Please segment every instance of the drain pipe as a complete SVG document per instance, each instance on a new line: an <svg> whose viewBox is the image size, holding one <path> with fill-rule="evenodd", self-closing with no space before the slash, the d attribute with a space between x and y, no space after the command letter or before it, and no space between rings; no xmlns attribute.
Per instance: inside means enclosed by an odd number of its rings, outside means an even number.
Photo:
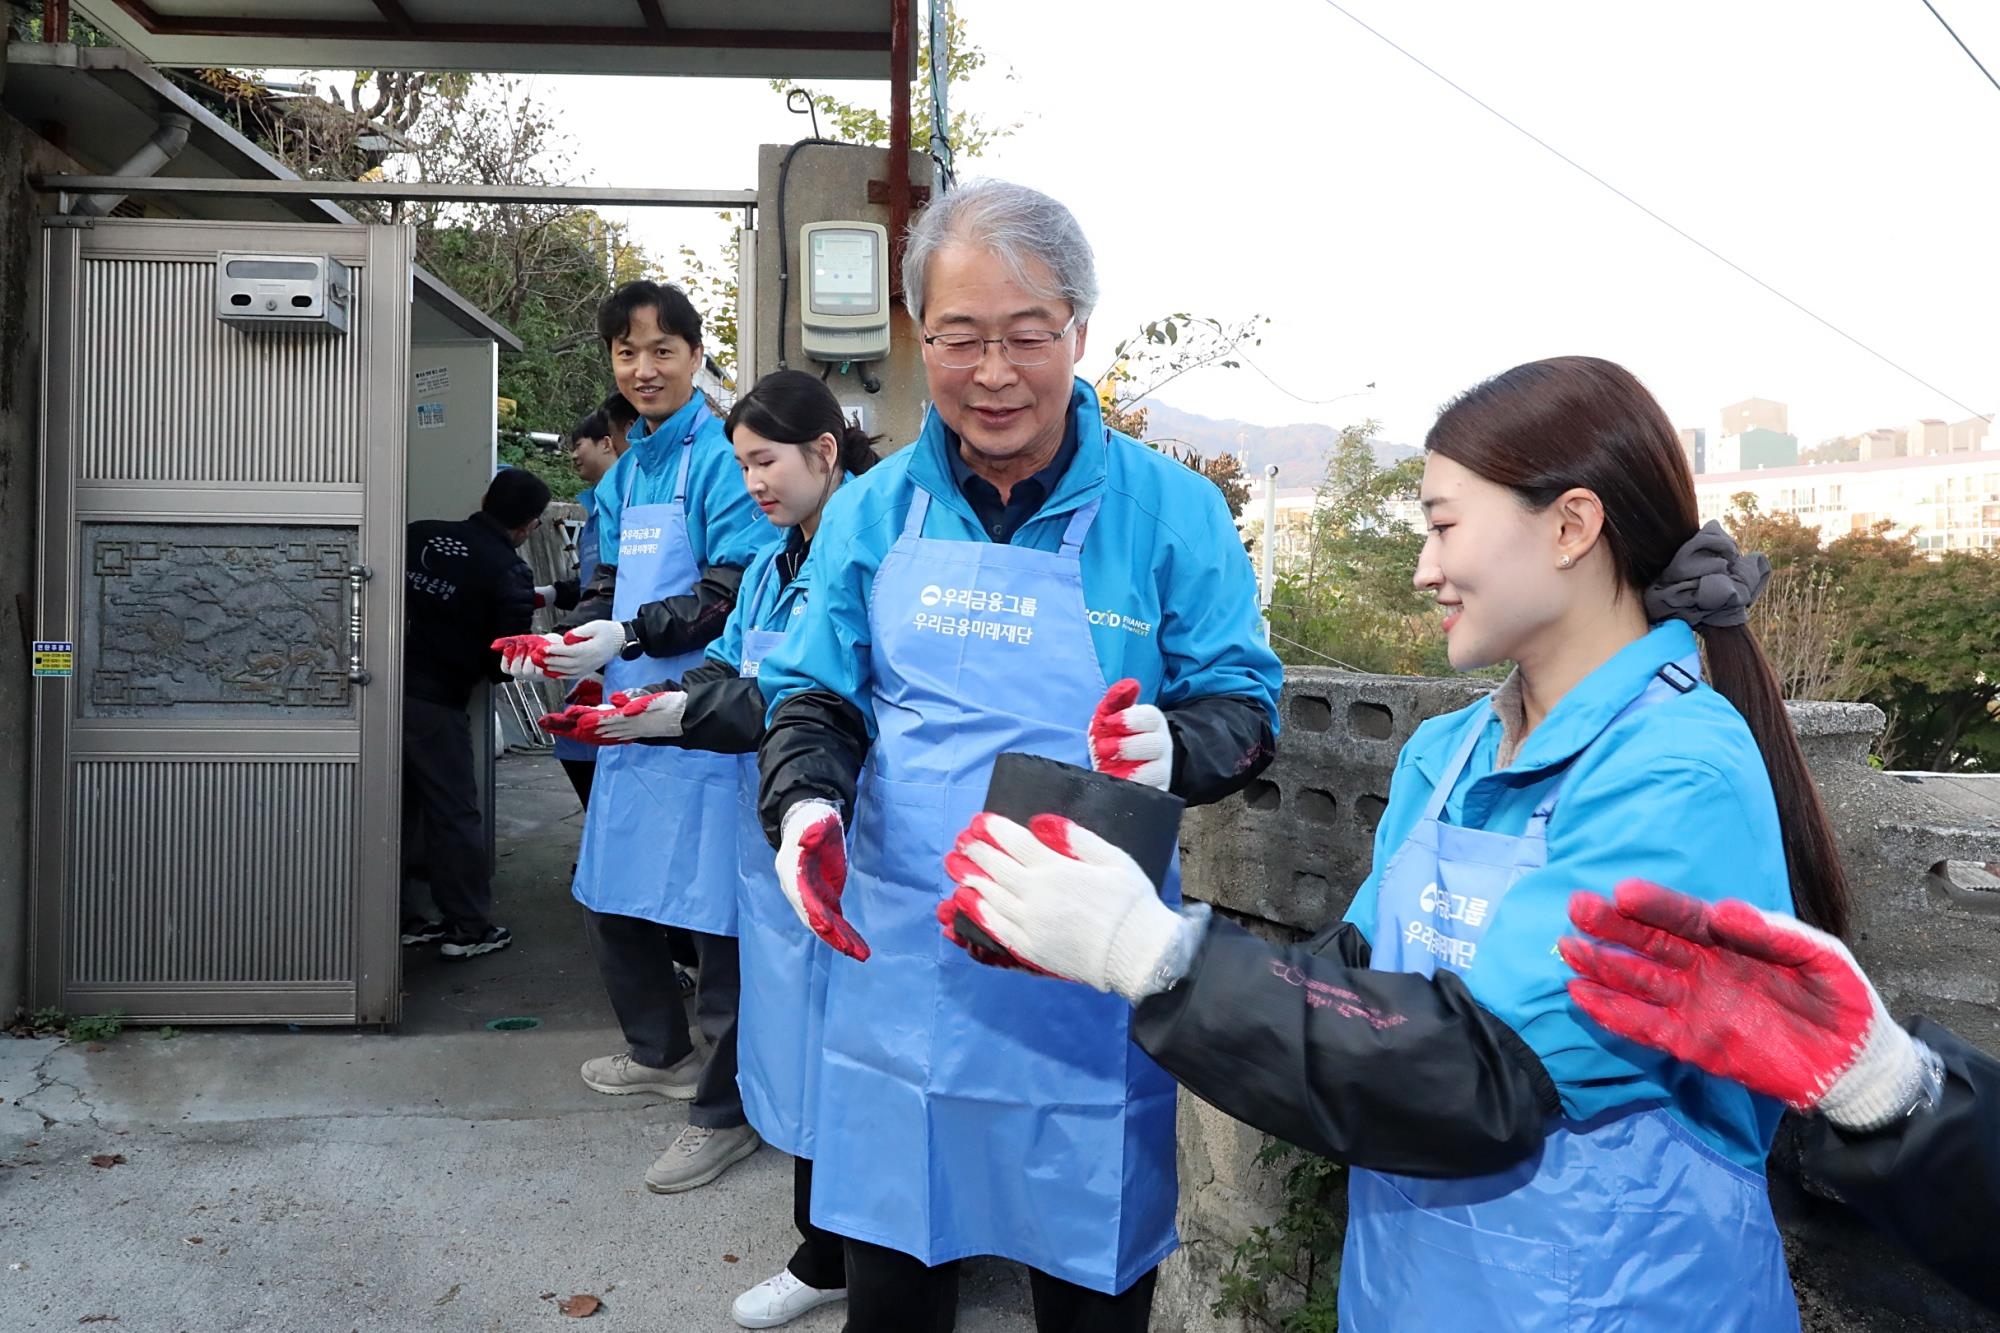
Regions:
<svg viewBox="0 0 2000 1333"><path fill-rule="evenodd" d="M191 128L191 120L184 114L167 113L160 116L157 128L148 141L113 174L118 176L151 177L178 155L186 145ZM114 194L95 194L80 198L71 209L72 215L99 217L108 215L126 196Z"/></svg>

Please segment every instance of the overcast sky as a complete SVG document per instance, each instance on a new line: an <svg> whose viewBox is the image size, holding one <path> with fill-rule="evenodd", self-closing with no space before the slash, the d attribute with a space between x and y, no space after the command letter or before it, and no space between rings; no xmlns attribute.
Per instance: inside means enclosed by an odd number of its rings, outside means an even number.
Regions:
<svg viewBox="0 0 2000 1333"><path fill-rule="evenodd" d="M2000 96L1918 0L1680 0L1639 5L1587 0L1352 0L1346 7L1493 106L1804 305L1936 386L1936 392L1885 365L1667 230L1441 83L1321 0L1127 4L958 1L990 63L958 104L1020 129L960 174L1007 176L1053 193L1076 210L1097 251L1104 294L1084 371L1100 370L1113 344L1145 319L1179 308L1231 320L1259 313L1273 320L1256 363L1298 398L1325 399L1377 382L1374 394L1308 406L1249 370L1209 372L1174 384L1162 397L1188 410L1270 424L1381 418L1390 439L1418 441L1442 400L1487 374L1548 354L1589 353L1621 360L1652 386L1678 424L1715 427L1721 405L1753 394L1787 401L1802 441L1934 415L1951 421L2000 408ZM755 146L810 132L760 81L543 78L534 81L575 137L583 181L636 186L754 187ZM713 251L723 230L702 214L634 210L638 238L664 256L684 239ZM1974 51L2000 74L2000 7L1987 0L1933 0ZM886 106L882 85L826 86Z"/></svg>

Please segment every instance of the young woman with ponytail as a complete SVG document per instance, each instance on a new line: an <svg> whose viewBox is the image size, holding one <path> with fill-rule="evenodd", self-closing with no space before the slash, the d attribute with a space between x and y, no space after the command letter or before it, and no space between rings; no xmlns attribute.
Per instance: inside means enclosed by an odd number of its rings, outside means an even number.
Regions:
<svg viewBox="0 0 2000 1333"><path fill-rule="evenodd" d="M1633 375L1606 360L1570 357L1521 365L1469 390L1446 408L1429 434L1421 499L1429 530L1414 580L1438 599L1451 662L1461 671L1510 662L1515 670L1490 699L1422 724L1402 750L1376 836L1374 866L1342 921L1304 945L1277 949L1223 920L1164 907L1128 857L1068 822L1045 815L1025 827L982 815L946 862L958 888L941 919L969 913L1022 964L1122 993L1136 1004L1134 1040L1194 1093L1263 1130L1352 1166L1340 1298L1343 1328L1792 1333L1799 1321L1762 1173L1782 1105L1596 1025L1568 997L1571 972L1559 953L1575 891L1609 897L1623 880L1653 880L1708 902L1734 897L1839 934L1850 916L1843 872L1772 674L1745 620L1769 566L1699 519L1690 471L1665 414Z"/></svg>
<svg viewBox="0 0 2000 1333"><path fill-rule="evenodd" d="M757 753L768 703L758 685L758 666L806 605L807 580L801 576L825 507L844 483L874 465L876 439L848 423L832 393L815 375L781 370L763 378L735 404L724 424L750 493L773 525L787 530L786 541L759 554L744 573L742 598L702 664L682 678L619 697L596 709L570 709L543 724L600 744L652 743L741 755L739 777L740 824L735 849L739 881L739 948L742 982L734 1042L745 1112L759 1137L796 1157L794 1215L803 1240L786 1269L739 1295L731 1314L743 1327L771 1328L845 1295L843 1239L811 1224L809 1210L813 1141L811 1112L828 949L795 916L777 883L771 851L757 818ZM700 1162L706 1133L680 1153L671 1147L648 1177L648 1186L665 1193L694 1187L714 1177L704 1171L676 1172L677 1161Z"/></svg>

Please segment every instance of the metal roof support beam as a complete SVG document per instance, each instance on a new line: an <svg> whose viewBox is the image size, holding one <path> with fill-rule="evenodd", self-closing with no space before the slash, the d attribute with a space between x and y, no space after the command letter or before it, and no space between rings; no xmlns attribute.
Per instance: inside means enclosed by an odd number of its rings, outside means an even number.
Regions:
<svg viewBox="0 0 2000 1333"><path fill-rule="evenodd" d="M413 36L415 32L415 25L408 14L397 0L374 0L375 7L399 36Z"/></svg>
<svg viewBox="0 0 2000 1333"><path fill-rule="evenodd" d="M388 18L373 20L331 19L293 20L202 15L181 16L161 13L142 0L113 0L121 9L155 36L196 37L376 39L412 38L429 41L478 44L533 43L556 45L601 45L610 37L625 45L764 50L879 52L886 48L883 33L865 31L781 29L669 29L664 35L652 28L611 29L570 24L505 24L417 21L404 16L407 30ZM907 0L892 0L902 12Z"/></svg>
<svg viewBox="0 0 2000 1333"><path fill-rule="evenodd" d="M687 207L709 209L756 209L756 191L408 182L370 182L109 176L50 173L31 176L32 187L45 193L173 195L433 203L560 204L629 207Z"/></svg>
<svg viewBox="0 0 2000 1333"><path fill-rule="evenodd" d="M909 73L912 62L911 37L914 0L892 0L890 99L890 134L888 171L890 258L890 285L893 293L900 296L902 289L901 269L911 205L909 158L911 142L910 87Z"/></svg>

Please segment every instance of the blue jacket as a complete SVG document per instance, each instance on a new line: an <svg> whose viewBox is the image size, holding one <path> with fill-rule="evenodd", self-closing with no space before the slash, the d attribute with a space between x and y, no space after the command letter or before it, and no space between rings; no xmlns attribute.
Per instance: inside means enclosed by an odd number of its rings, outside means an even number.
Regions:
<svg viewBox="0 0 2000 1333"><path fill-rule="evenodd" d="M1572 974L1556 952L1556 940L1569 930L1567 900L1576 889L1610 894L1624 878L1646 878L1710 901L1734 896L1771 911L1791 912L1787 867L1771 783L1759 749L1740 713L1708 685L1611 722L1662 666L1694 653L1695 635L1683 622L1668 620L1616 654L1571 690L1528 737L1509 768L1494 771L1502 726L1487 700L1423 723L1402 750L1374 845L1373 868L1346 915L1373 943L1377 881L1414 824L1470 727L1483 734L1444 810L1448 823L1506 834L1522 834L1538 802L1569 766L1573 770L1547 827L1548 863L1515 883L1480 948L1480 966L1466 977L1473 998L1518 1032L1542 1061L1556 1084L1565 1117L1576 1120L1635 1104L1666 1102L1708 1144L1745 1167L1761 1170L1782 1106L1598 1028L1570 1003L1565 986Z"/></svg>
<svg viewBox="0 0 2000 1333"><path fill-rule="evenodd" d="M720 637L706 648L707 659L735 671L740 667L745 635L751 631L787 631L796 617L802 615L808 603L810 561L790 582L780 586L778 576L771 568L786 550L787 538L760 550L744 573L740 596ZM852 475L843 475L842 489L854 482Z"/></svg>
<svg viewBox="0 0 2000 1333"><path fill-rule="evenodd" d="M721 566L743 569L760 550L780 537L748 493L721 420L711 414L695 435L686 502L688 536L698 570ZM596 487L597 519L601 561L618 564L622 513L629 484L633 506L671 502L674 495L682 456L681 441L701 401L699 394L649 435L643 418L629 432L630 446Z"/></svg>
<svg viewBox="0 0 2000 1333"><path fill-rule="evenodd" d="M1263 699L1275 729L1282 668L1265 641L1254 573L1221 495L1214 484L1173 458L1105 429L1094 391L1079 379L1071 406L1079 439L1078 453L1042 509L1013 534L1012 545L1058 551L1069 515L1095 497L1104 500L1081 553L1081 576L1094 646L1107 681L1136 677L1144 699L1167 709L1203 696L1232 695ZM934 497L925 521L925 537L973 542L988 541L952 479L948 459L952 438L933 408L918 439L839 490L829 502L802 577L812 580L813 595L785 642L764 661L760 681L774 712L790 696L808 690L832 690L861 710L871 738L877 734L868 671L869 607L875 571L900 534L915 490L919 485Z"/></svg>

